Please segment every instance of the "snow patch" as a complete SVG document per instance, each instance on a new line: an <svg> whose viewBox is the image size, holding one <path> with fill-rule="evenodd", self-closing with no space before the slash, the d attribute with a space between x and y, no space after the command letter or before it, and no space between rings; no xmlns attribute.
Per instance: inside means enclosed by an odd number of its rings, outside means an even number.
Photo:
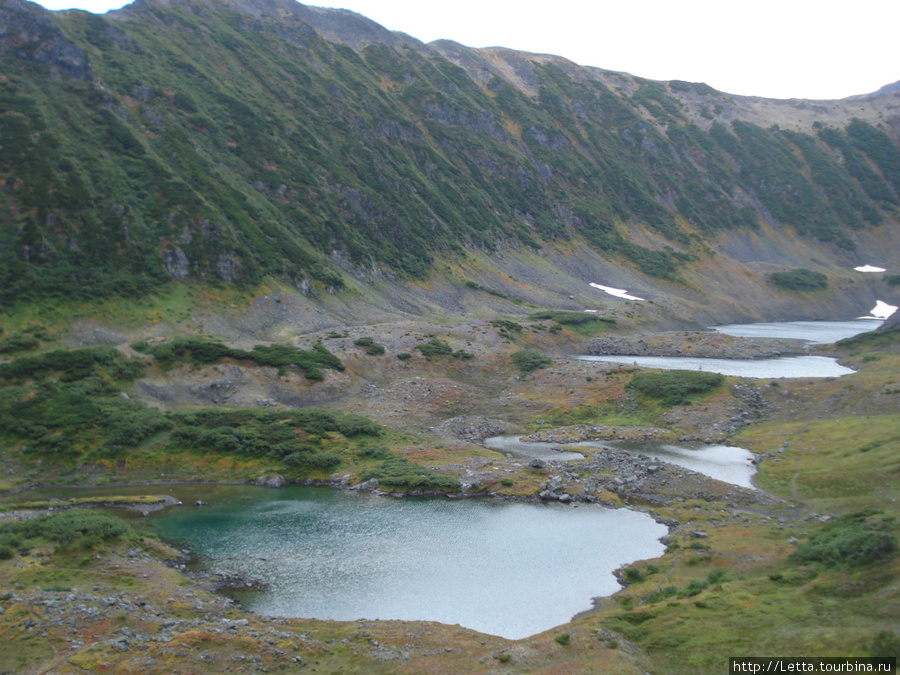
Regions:
<svg viewBox="0 0 900 675"><path fill-rule="evenodd" d="M861 272L874 273L878 273L885 272L886 269L870 265L866 265L860 266L854 268L855 271Z"/></svg>
<svg viewBox="0 0 900 675"><path fill-rule="evenodd" d="M589 283L590 286L606 292L607 294L627 300L640 301L645 301L645 299L637 296L631 295L624 289L618 289L594 283Z"/></svg>
<svg viewBox="0 0 900 675"><path fill-rule="evenodd" d="M899 307L890 305L878 299L875 306L872 310L870 310L870 315L859 318L868 319L872 319L885 320L894 314L894 313Z"/></svg>

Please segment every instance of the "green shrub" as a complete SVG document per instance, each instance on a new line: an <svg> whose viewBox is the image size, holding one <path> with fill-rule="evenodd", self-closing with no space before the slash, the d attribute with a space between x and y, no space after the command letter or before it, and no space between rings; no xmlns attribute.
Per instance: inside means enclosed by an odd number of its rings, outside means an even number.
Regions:
<svg viewBox="0 0 900 675"><path fill-rule="evenodd" d="M600 323L615 324L617 320L609 318L601 317L593 313L587 312L579 312L560 310L544 310L533 313L528 317L532 320L551 320L561 325L574 326L582 326L595 323Z"/></svg>
<svg viewBox="0 0 900 675"><path fill-rule="evenodd" d="M897 526L891 519L875 519L868 510L845 515L828 523L821 531L813 535L791 555L790 560L797 563L818 562L827 567L838 568L860 566L873 562L897 550L898 541L892 532Z"/></svg>
<svg viewBox="0 0 900 675"><path fill-rule="evenodd" d="M28 335L16 335L0 340L0 354L12 353L13 352L30 350L35 349L40 345L39 340L32 336Z"/></svg>
<svg viewBox="0 0 900 675"><path fill-rule="evenodd" d="M366 354L374 356L381 355L385 354L385 348L380 345L375 344L370 346L366 349Z"/></svg>
<svg viewBox="0 0 900 675"><path fill-rule="evenodd" d="M0 545L0 560L7 560L11 559L15 556L15 552L13 548L7 545Z"/></svg>
<svg viewBox="0 0 900 675"><path fill-rule="evenodd" d="M343 371L345 367L339 359L320 343L315 344L311 350L301 350L287 344L257 345L250 351L230 348L222 343L193 337L179 337L165 343L149 347L146 352L152 355L165 370L181 363L192 363L202 365L216 363L226 358L249 361L261 366L271 366L279 369L294 366L302 370L307 379L318 381L324 379L321 368Z"/></svg>
<svg viewBox="0 0 900 675"><path fill-rule="evenodd" d="M360 478L365 481L375 477L379 481L379 485L396 491L436 490L450 492L458 492L461 487L459 481L436 472L420 465L411 462L400 456L389 458L377 467L361 474Z"/></svg>
<svg viewBox="0 0 900 675"><path fill-rule="evenodd" d="M637 373L628 386L637 390L647 396L660 399L662 404L667 406L688 404L693 396L709 392L720 386L724 381L724 376L716 373L680 370L672 370L659 373Z"/></svg>
<svg viewBox="0 0 900 675"><path fill-rule="evenodd" d="M638 569L634 567L628 567L623 572L623 577L627 582L631 583L635 583L639 582L644 581L645 578L642 572Z"/></svg>
<svg viewBox="0 0 900 675"><path fill-rule="evenodd" d="M370 337L362 337L355 340L353 344L357 346L364 347L369 347L374 345L375 343L374 339Z"/></svg>
<svg viewBox="0 0 900 675"><path fill-rule="evenodd" d="M511 358L513 365L524 373L528 373L538 369L545 368L553 364L551 358L535 350L521 350L512 354Z"/></svg>
<svg viewBox="0 0 900 675"><path fill-rule="evenodd" d="M694 579L687 585L682 593L683 595L690 596L698 595L709 586L709 581Z"/></svg>
<svg viewBox="0 0 900 675"><path fill-rule="evenodd" d="M678 589L674 586L669 586L652 592L646 596L645 600L649 605L678 594Z"/></svg>
<svg viewBox="0 0 900 675"><path fill-rule="evenodd" d="M405 352L401 353L397 353L396 358L402 361L405 361L411 359L412 355L408 353Z"/></svg>
<svg viewBox="0 0 900 675"><path fill-rule="evenodd" d="M570 644L571 637L569 633L565 633L555 637L554 640L559 644L564 646Z"/></svg>
<svg viewBox="0 0 900 675"><path fill-rule="evenodd" d="M787 290L794 291L802 291L819 290L827 288L828 282L827 277L821 273L806 269L795 269L790 271L773 273L770 277L771 282L777 287Z"/></svg>
<svg viewBox="0 0 900 675"><path fill-rule="evenodd" d="M445 342L437 338L432 338L428 343L420 344L414 348L419 351L429 360L434 357L444 356L453 354L453 349Z"/></svg>
<svg viewBox="0 0 900 675"><path fill-rule="evenodd" d="M362 447L358 452L359 457L381 459L388 457L390 454L388 450L382 446L374 445Z"/></svg>
<svg viewBox="0 0 900 675"><path fill-rule="evenodd" d="M512 479L508 478L504 478L499 482L505 487L511 487L514 485L514 481Z"/></svg>
<svg viewBox="0 0 900 675"><path fill-rule="evenodd" d="M126 521L106 513L84 509L72 509L57 513L39 516L28 520L7 523L0 527L0 546L26 551L42 542L56 543L61 547L70 547L91 548L99 544L116 540L129 539L135 536L135 532Z"/></svg>
<svg viewBox="0 0 900 675"><path fill-rule="evenodd" d="M890 658L900 656L900 636L896 633L889 631L879 631L873 639L868 654L874 657Z"/></svg>

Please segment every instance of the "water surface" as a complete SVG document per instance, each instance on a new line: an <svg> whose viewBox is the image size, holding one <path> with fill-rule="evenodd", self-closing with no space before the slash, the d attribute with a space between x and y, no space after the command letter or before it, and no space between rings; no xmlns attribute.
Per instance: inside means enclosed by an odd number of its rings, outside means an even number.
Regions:
<svg viewBox="0 0 900 675"><path fill-rule="evenodd" d="M483 445L503 453L508 453L520 457L532 459L540 459L546 461L567 461L584 459L584 454L561 449L560 444L541 442L531 442L521 440L521 436L498 436L484 439Z"/></svg>
<svg viewBox="0 0 900 675"><path fill-rule="evenodd" d="M659 369L677 369L712 372L726 375L753 378L813 378L838 377L856 372L841 365L834 359L829 357L812 356L785 357L774 359L720 359L689 357L658 357L646 356L587 355L575 357L581 360L619 363Z"/></svg>
<svg viewBox="0 0 900 675"><path fill-rule="evenodd" d="M661 555L665 547L657 540L668 531L645 514L624 509L614 510L592 505L529 504L468 500L397 499L313 488L284 488L277 490L234 488L235 496L220 504L172 509L154 519L161 533L184 543L209 561L212 570L257 577L268 583L268 589L242 598L251 610L266 615L340 620L375 619L425 620L453 624L512 639L529 636L569 621L576 613L591 608L590 598L612 594L620 589L612 570L636 560Z"/></svg>
<svg viewBox="0 0 900 675"><path fill-rule="evenodd" d="M582 441L574 445L590 447L606 447L628 451L632 453L651 457L692 470L718 480L743 487L756 488L751 481L757 470L752 461L754 457L753 453L747 449L736 446L716 445L706 445L698 443L677 443L657 441L604 441Z"/></svg>
<svg viewBox="0 0 900 675"><path fill-rule="evenodd" d="M875 319L857 319L846 321L800 321L722 325L711 327L715 331L736 337L757 338L781 338L806 340L813 344L830 344L877 328L882 325L883 321Z"/></svg>

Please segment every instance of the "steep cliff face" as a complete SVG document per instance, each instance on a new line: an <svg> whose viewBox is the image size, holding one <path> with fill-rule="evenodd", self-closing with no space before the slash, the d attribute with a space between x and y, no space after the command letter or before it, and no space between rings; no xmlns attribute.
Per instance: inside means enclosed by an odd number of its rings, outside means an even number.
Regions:
<svg viewBox="0 0 900 675"><path fill-rule="evenodd" d="M76 289L86 295L138 292L169 280L201 279L250 284L271 273L307 289L343 287L349 274L362 279L414 279L432 274L434 259L508 251L545 252L545 259L562 259L554 252L580 250L586 279L600 273L694 302L747 303L781 313L795 301L772 294L765 275L786 267L813 267L835 277L838 303L882 292L870 282L844 277L855 264L884 262L898 247L900 93L889 87L870 96L839 101L779 101L731 96L697 83L655 81L579 66L558 57L495 49L473 50L445 40L427 45L347 11L310 8L288 0L141 0L103 17L76 11L51 13L23 0L1 0L0 9L0 278L4 302ZM740 298L720 298L723 286ZM489 286L500 277L480 276Z"/></svg>

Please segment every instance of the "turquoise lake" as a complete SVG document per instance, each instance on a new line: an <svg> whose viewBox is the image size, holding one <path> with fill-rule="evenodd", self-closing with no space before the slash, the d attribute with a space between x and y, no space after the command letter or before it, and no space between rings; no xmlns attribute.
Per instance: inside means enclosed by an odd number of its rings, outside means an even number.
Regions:
<svg viewBox="0 0 900 675"><path fill-rule="evenodd" d="M400 499L325 489L292 487L275 490L248 487L227 489L227 498L204 507L186 506L170 509L152 518L161 534L194 550L210 570L256 577L266 584L265 590L246 593L238 598L249 609L263 615L341 620L376 619L426 620L461 626L512 639L530 636L569 621L575 614L591 608L591 597L611 595L620 588L612 571L634 561L661 555L665 548L659 541L668 529L641 512L588 505L535 504L488 500Z"/></svg>

